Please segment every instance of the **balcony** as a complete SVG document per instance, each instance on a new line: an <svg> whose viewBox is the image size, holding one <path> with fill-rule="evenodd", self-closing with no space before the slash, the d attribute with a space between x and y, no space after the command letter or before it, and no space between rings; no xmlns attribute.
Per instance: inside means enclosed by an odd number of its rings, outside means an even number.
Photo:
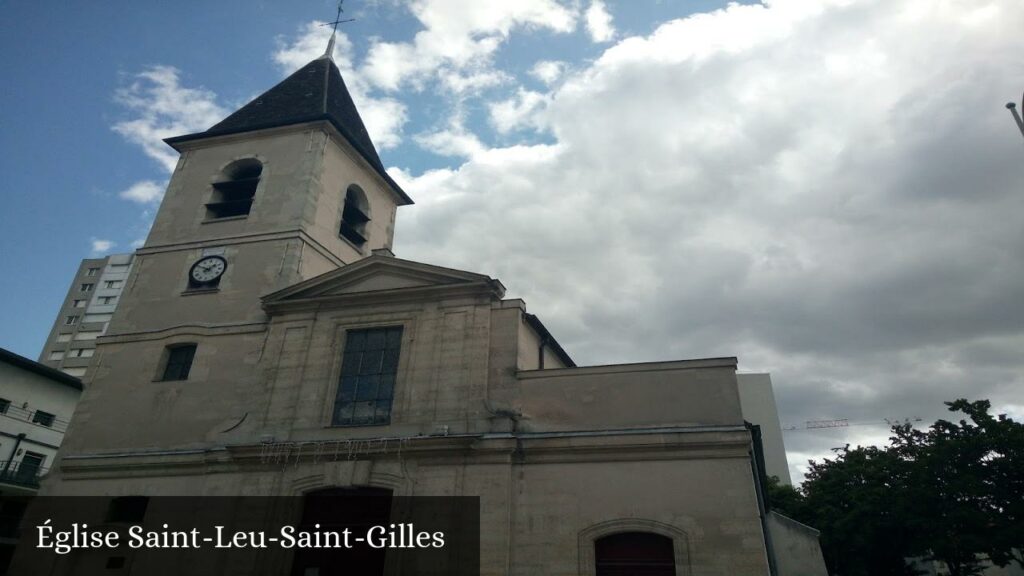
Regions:
<svg viewBox="0 0 1024 576"><path fill-rule="evenodd" d="M42 427L48 428L60 433L64 433L68 425L68 421L57 417L53 414L44 411L22 408L12 403L8 402L6 405L0 404L0 417L4 417ZM87 361L92 359L84 358Z"/></svg>
<svg viewBox="0 0 1024 576"><path fill-rule="evenodd" d="M24 462L0 461L0 484L4 484L17 486L34 489L38 489L41 476L48 470L34 462Z"/></svg>

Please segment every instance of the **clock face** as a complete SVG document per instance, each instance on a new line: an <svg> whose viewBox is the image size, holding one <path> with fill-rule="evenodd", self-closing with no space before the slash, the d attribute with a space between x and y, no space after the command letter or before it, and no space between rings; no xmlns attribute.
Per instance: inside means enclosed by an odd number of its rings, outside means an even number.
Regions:
<svg viewBox="0 0 1024 576"><path fill-rule="evenodd" d="M219 256L210 256L199 259L193 266L190 271L190 277L193 282L197 284L209 284L215 281L225 272L227 264L225 259Z"/></svg>

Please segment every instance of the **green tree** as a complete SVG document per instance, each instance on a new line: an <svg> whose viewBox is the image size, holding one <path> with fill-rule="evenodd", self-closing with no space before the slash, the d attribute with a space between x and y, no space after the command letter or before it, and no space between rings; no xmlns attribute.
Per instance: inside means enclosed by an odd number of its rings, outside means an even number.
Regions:
<svg viewBox="0 0 1024 576"><path fill-rule="evenodd" d="M836 450L836 458L812 463L802 488L804 495L804 517L798 519L820 530L823 555L831 574L847 576L901 576L915 574L903 561L916 550L915 535L906 524L908 495L907 470L904 461L887 449L872 447L846 447Z"/></svg>
<svg viewBox="0 0 1024 576"><path fill-rule="evenodd" d="M928 557L944 562L951 576L969 576L981 574L985 557L1002 566L1019 559L1024 543L1021 518L1022 501L1024 497L1024 426L1004 416L994 417L989 414L990 404L987 400L971 402L962 399L946 403L950 411L962 412L969 417L955 422L940 419L926 431L915 430L908 425L895 427L892 450L908 463L910 482L914 489L908 494L908 523L918 534Z"/></svg>
<svg viewBox="0 0 1024 576"><path fill-rule="evenodd" d="M939 420L926 430L916 430L909 424L893 426L890 447L837 448L835 458L812 463L800 491L788 491L777 485L768 487L769 503L784 514L821 530L821 545L830 574L846 576L913 574L904 559L921 555L945 563L951 576L979 575L986 557L1001 567L1014 562L1024 566L1024 426L1004 416L991 416L988 400L946 402L950 411L963 413L968 417L957 422Z"/></svg>
<svg viewBox="0 0 1024 576"><path fill-rule="evenodd" d="M795 520L801 521L806 515L804 500L802 493L792 486L787 484L782 484L778 476L770 476L768 480L767 491L767 500L769 509L777 511L782 514Z"/></svg>

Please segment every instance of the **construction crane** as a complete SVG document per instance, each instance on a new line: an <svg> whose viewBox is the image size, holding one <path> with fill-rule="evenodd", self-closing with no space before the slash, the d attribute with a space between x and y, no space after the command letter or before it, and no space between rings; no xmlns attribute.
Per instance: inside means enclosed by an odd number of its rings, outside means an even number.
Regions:
<svg viewBox="0 0 1024 576"><path fill-rule="evenodd" d="M922 421L921 417L915 417L911 418L893 419L887 418L879 420L852 422L845 418L839 419L811 420L806 421L801 425L788 425L782 428L785 431L820 430L838 428L843 428L853 426L873 426L884 425L888 427L904 424L909 424Z"/></svg>

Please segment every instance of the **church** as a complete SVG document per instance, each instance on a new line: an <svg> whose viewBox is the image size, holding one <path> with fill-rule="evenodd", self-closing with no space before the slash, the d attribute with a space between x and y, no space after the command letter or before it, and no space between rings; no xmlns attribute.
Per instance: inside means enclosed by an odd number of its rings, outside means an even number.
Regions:
<svg viewBox="0 0 1024 576"><path fill-rule="evenodd" d="M144 246L139 248L109 329L97 340L96 359L60 454L40 493L51 496L101 496L118 499L160 496L311 496L339 489L394 496L470 496L480 498L480 575L619 575L734 576L779 574L764 498L756 428L743 422L734 357L580 367L521 299L506 298L504 282L483 274L401 259L391 251L398 209L414 202L386 172L329 50L206 131L165 140L181 155ZM294 565L289 574L343 574L334 566ZM107 572L130 574L130 561Z"/></svg>

